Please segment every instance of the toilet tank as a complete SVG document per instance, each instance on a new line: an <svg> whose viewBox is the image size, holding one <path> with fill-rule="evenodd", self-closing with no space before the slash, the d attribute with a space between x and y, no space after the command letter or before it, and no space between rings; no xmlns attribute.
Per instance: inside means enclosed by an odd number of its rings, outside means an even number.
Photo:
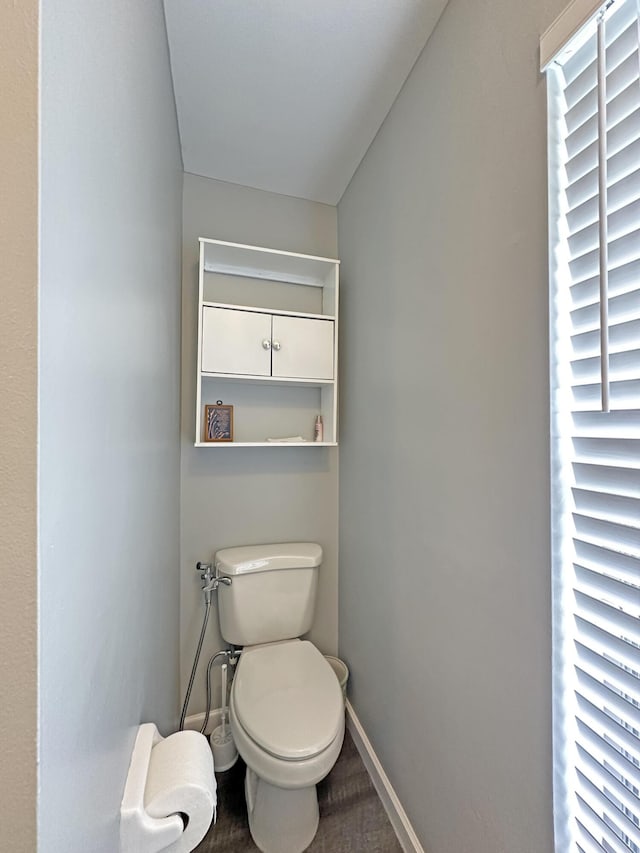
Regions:
<svg viewBox="0 0 640 853"><path fill-rule="evenodd" d="M221 635L227 643L241 646L258 644L300 637L310 629L314 616L318 568L322 560L322 547L314 543L285 543L269 545L236 547L220 550L215 554L215 567L220 576L231 578L231 585L220 584L218 588L218 604Z"/></svg>

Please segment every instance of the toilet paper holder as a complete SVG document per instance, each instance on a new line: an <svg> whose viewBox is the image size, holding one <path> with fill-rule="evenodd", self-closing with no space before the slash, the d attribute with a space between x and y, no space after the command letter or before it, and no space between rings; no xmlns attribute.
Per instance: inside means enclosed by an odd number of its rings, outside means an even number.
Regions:
<svg viewBox="0 0 640 853"><path fill-rule="evenodd" d="M210 789L208 823L215 814L215 791L216 785L209 745L205 738L196 732L181 732L164 739L154 724L148 723L139 726L133 750L121 805L120 848L121 853L160 853L164 851L179 851L194 849L190 844L185 848L185 823L179 811L161 817L149 813L144 792L148 793L149 773L154 748L164 743L168 746L172 741L177 744L176 738L202 738L211 767L207 785Z"/></svg>

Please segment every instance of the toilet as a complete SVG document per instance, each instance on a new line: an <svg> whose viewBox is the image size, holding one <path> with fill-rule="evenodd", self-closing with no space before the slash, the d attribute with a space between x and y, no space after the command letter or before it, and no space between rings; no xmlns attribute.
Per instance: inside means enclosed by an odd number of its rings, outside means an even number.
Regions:
<svg viewBox="0 0 640 853"><path fill-rule="evenodd" d="M218 602L221 633L226 642L242 648L232 684L229 704L231 728L238 752L246 763L245 790L249 827L254 841L263 853L300 853L312 842L317 830L319 818L316 784L330 772L340 752L344 736L344 701L340 685L329 663L311 642L301 639L313 623L318 571L322 558L322 548L314 543L289 543L231 548L218 551L215 557L216 574L231 581L219 585Z"/></svg>

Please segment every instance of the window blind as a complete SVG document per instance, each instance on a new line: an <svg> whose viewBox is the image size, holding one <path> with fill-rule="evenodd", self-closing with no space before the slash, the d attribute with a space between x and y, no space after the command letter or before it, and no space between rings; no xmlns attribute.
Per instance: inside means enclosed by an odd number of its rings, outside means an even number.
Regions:
<svg viewBox="0 0 640 853"><path fill-rule="evenodd" d="M558 852L640 853L640 37L639 0L615 0L561 52L548 69L551 238L552 457L554 566L554 731L556 842Z"/></svg>

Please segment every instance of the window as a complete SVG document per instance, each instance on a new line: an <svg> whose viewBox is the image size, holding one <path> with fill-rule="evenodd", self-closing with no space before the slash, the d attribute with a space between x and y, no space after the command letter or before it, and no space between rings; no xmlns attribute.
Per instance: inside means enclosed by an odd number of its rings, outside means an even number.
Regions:
<svg viewBox="0 0 640 853"><path fill-rule="evenodd" d="M547 64L549 113L551 320L552 505L554 596L554 790L557 852L640 853L640 93L640 0L614 0L598 10Z"/></svg>

